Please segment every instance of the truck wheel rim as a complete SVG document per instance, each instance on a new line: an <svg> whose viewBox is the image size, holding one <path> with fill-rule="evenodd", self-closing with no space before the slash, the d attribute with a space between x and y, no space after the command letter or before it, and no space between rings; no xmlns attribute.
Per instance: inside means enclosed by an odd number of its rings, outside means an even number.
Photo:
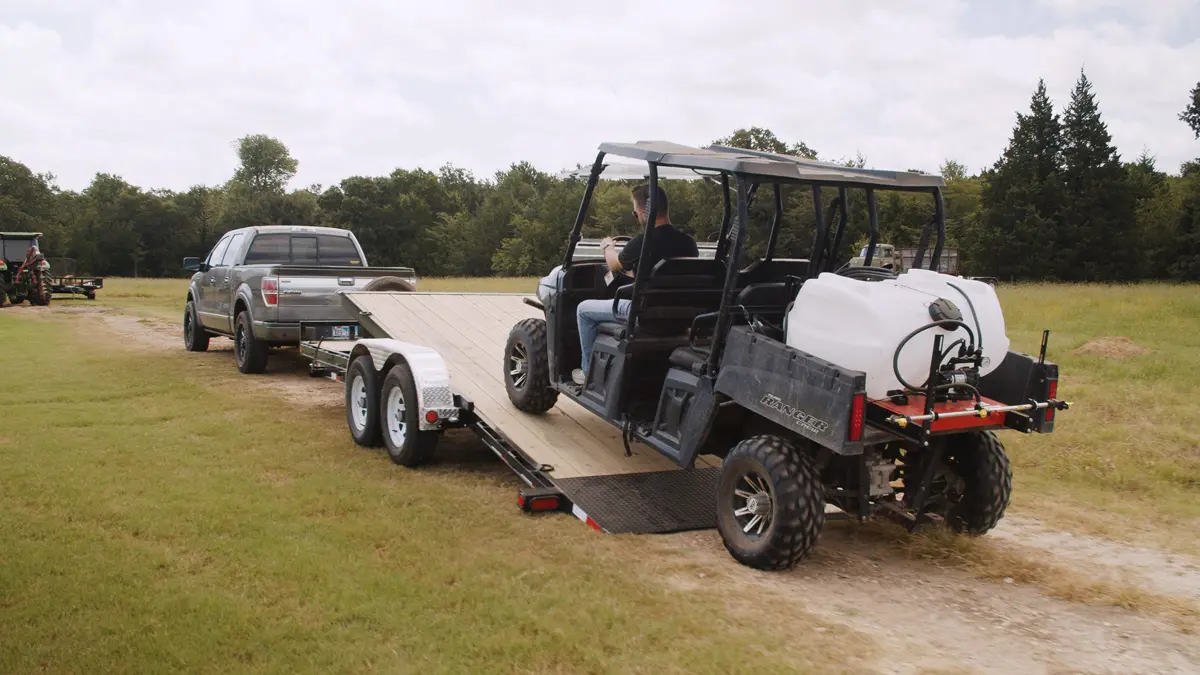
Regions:
<svg viewBox="0 0 1200 675"><path fill-rule="evenodd" d="M193 341L193 329L191 313L186 311L184 321L184 330L185 342L190 346Z"/></svg>
<svg viewBox="0 0 1200 675"><path fill-rule="evenodd" d="M235 342L235 356L238 362L240 363L244 361L246 348L245 343L245 337L244 330L240 324L237 328Z"/></svg>
<svg viewBox="0 0 1200 675"><path fill-rule="evenodd" d="M393 444L398 447L404 444L407 433L407 424L405 420L406 408L401 388L397 386L392 388L388 393L387 406L387 428Z"/></svg>
<svg viewBox="0 0 1200 675"><path fill-rule="evenodd" d="M742 475L734 487L733 514L742 532L749 537L757 537L769 530L773 517L773 501L767 481L755 471L748 471Z"/></svg>
<svg viewBox="0 0 1200 675"><path fill-rule="evenodd" d="M351 405L354 423L359 430L364 429L366 426L368 412L366 403L367 393L365 382L361 375L356 375L353 379L351 385Z"/></svg>
<svg viewBox="0 0 1200 675"><path fill-rule="evenodd" d="M509 359L509 375L513 383L513 386L518 389L523 388L528 378L528 353L527 349L523 343L518 342L514 346Z"/></svg>

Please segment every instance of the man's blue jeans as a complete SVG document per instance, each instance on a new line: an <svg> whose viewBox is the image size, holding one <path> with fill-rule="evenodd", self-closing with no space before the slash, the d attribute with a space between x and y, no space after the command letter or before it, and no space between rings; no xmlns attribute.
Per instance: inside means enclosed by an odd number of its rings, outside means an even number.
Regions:
<svg viewBox="0 0 1200 675"><path fill-rule="evenodd" d="M586 375L589 367L590 355L597 337L598 325L603 322L624 322L628 317L630 306L630 300L618 300L617 313L613 314L613 300L594 299L582 301L578 307L577 316L582 356L582 369Z"/></svg>

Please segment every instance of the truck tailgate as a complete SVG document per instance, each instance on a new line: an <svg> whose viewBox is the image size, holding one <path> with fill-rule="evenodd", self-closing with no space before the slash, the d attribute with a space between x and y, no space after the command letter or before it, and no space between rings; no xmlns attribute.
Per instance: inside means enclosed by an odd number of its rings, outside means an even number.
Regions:
<svg viewBox="0 0 1200 675"><path fill-rule="evenodd" d="M277 271L279 282L279 293L277 320L281 322L350 320L350 316L337 293L344 290L363 290L372 280L386 276L394 276L405 280L415 287L415 273L409 268L305 267L292 266L280 266Z"/></svg>

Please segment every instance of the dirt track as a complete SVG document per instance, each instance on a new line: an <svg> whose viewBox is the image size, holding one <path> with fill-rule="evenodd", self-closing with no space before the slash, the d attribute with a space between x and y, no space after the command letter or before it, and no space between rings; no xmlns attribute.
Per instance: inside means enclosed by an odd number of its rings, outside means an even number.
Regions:
<svg viewBox="0 0 1200 675"><path fill-rule="evenodd" d="M697 571L666 577L668 583L683 591L708 586L728 591L731 604L765 593L794 603L832 623L842 624L872 637L879 644L879 672L900 673L942 672L1021 673L1200 673L1200 637L1170 623L1115 607L1096 607L1056 599L1029 585L986 582L957 569L940 569L926 561L914 561L870 531L844 522L827 526L814 559L787 573L762 573L739 566L726 553L715 530L652 538L649 546ZM1009 515L988 541L1034 560L1048 560L1080 579L1117 582L1143 591L1200 604L1200 561L1179 555L1054 530L1045 523ZM59 305L48 308L12 308L27 318L70 315L89 321L136 349L181 353L180 327L96 305ZM341 408L342 392L338 383L310 378L298 356L284 352L272 358L271 377L245 378L239 382L272 390L297 405ZM227 340L215 340L209 359L228 359L228 376L237 378Z"/></svg>

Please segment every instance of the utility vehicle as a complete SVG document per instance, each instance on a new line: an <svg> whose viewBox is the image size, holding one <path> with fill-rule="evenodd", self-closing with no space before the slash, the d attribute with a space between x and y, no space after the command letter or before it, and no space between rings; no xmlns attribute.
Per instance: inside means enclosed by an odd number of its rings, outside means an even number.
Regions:
<svg viewBox="0 0 1200 675"><path fill-rule="evenodd" d="M533 420L571 401L618 432L628 458L639 445L647 446L681 468L719 472L709 505L727 550L742 563L764 569L789 568L813 549L829 509L861 520L882 512L913 527L941 521L960 531L980 535L996 525L1010 500L1010 462L994 432L1005 429L1048 434L1065 403L1057 399L1058 366L1045 360L1045 338L1039 357L1009 351L995 294L988 286L922 269L903 275L870 264L878 239L877 191L897 190L928 195L931 215L923 234L915 265L936 271L944 254L945 228L941 177L921 174L851 168L789 156L717 146L701 149L665 142L603 143L590 171L560 270L542 286L539 317L521 319L510 330L501 367L510 403ZM665 259L648 270L646 248L634 283L614 289L604 262L576 256L593 192L612 156L644 163L652 197L662 172L699 176L720 188L725 208L720 237L713 257ZM601 324L584 386L575 386L570 377L582 358L575 311L581 301L598 298L632 301L626 322ZM865 199L869 215L866 266L844 266L834 255L848 235L847 203L851 197ZM775 206L764 257L750 261L745 251L752 199L768 193ZM808 259L777 259L775 247L784 228L810 228L813 242ZM783 190L810 190L815 212L811 222L788 222L783 206ZM656 487L624 485L628 500ZM657 204L650 198L646 223L655 223ZM885 334L901 324L907 334Z"/></svg>

